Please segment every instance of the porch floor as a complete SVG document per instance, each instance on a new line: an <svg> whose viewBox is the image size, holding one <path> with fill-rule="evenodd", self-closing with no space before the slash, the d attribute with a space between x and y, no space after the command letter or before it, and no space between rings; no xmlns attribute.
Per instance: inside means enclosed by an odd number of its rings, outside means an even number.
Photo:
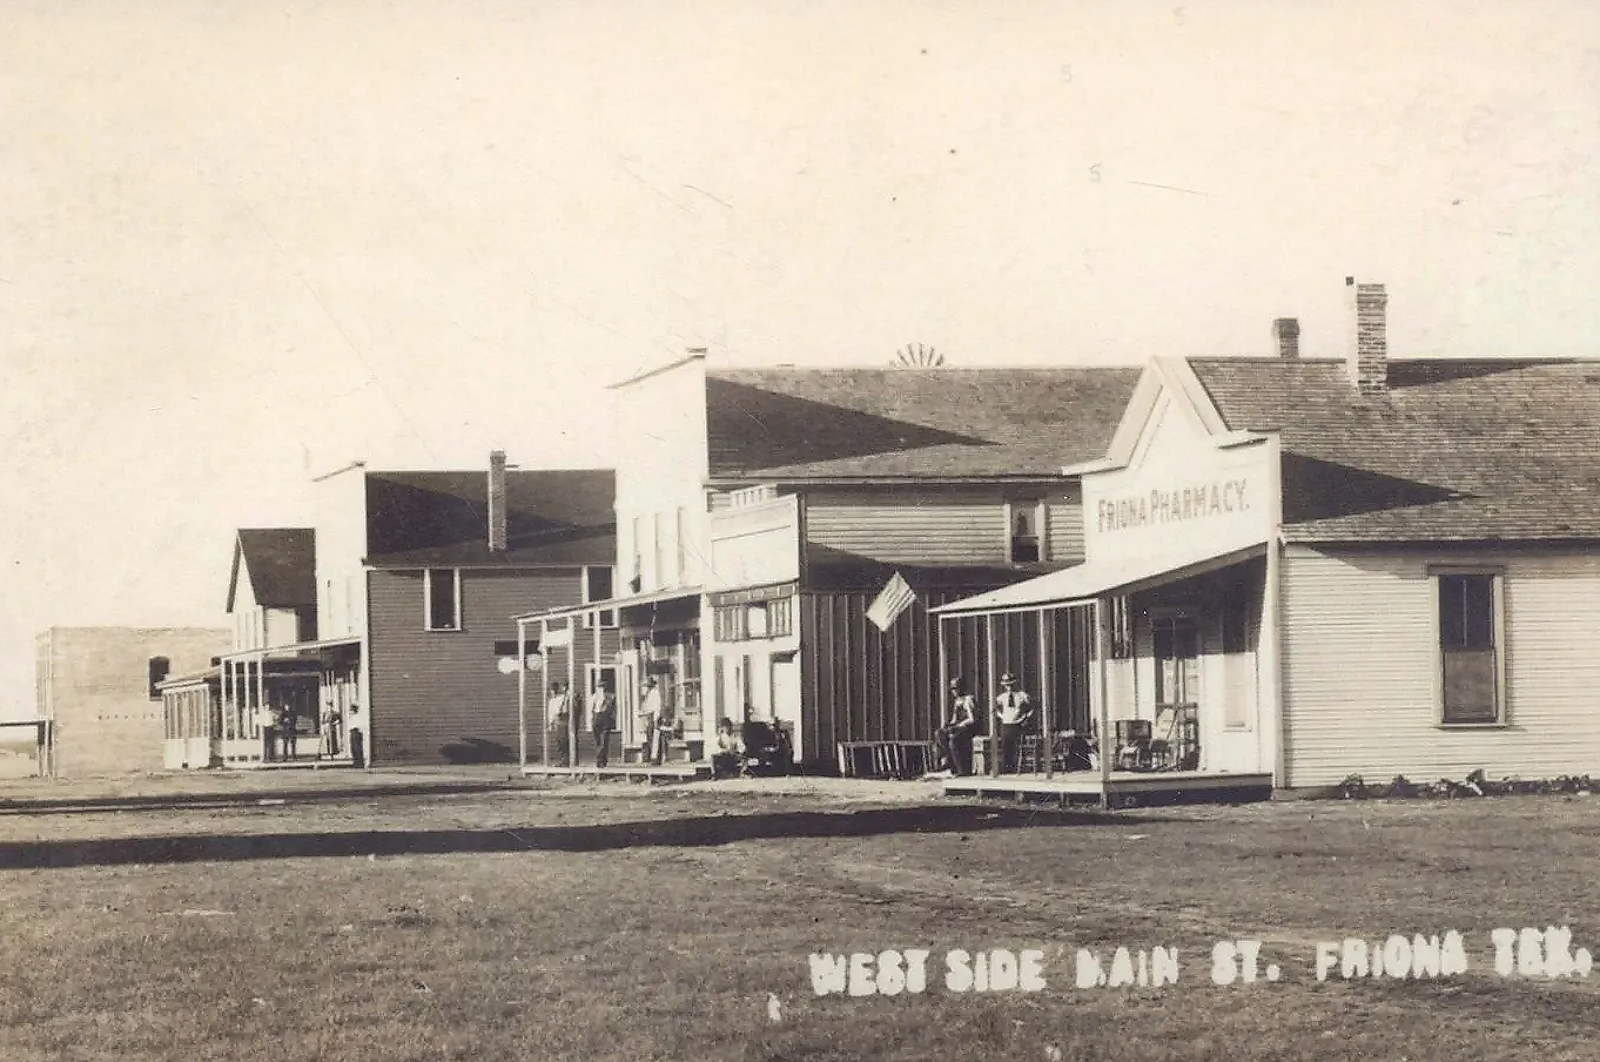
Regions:
<svg viewBox="0 0 1600 1062"><path fill-rule="evenodd" d="M299 769L341 768L354 766L352 760L349 756L316 758L312 757L299 757L294 759L265 761L260 759L225 759L220 765L226 769L239 770L276 770Z"/></svg>
<svg viewBox="0 0 1600 1062"><path fill-rule="evenodd" d="M947 778L941 782L945 795L980 796L1009 796L1019 799L1040 796L1108 798L1113 805L1130 806L1137 803L1161 803L1194 800L1220 801L1269 798L1272 791L1271 773L1218 773L1194 771L1172 771L1150 772L1116 771L1105 781L1097 771L1074 771L1046 777L1043 773L994 776L980 775Z"/></svg>
<svg viewBox="0 0 1600 1062"><path fill-rule="evenodd" d="M710 763L668 763L659 765L626 764L599 768L592 766L565 767L534 764L525 765L522 769L524 777L560 777L655 781L687 781L711 777L712 769Z"/></svg>

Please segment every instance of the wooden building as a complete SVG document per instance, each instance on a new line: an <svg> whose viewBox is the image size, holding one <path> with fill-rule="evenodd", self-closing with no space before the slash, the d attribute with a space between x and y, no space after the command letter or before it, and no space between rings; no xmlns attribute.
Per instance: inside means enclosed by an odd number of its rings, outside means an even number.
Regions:
<svg viewBox="0 0 1600 1062"><path fill-rule="evenodd" d="M928 606L1078 563L1083 558L1078 479L1061 471L1063 452L1082 460L1102 454L1139 375L1135 369L708 369L703 356L694 355L616 386L618 425L639 435L617 472L619 594L559 613L520 617L531 641L555 625L590 622L600 608L617 617L622 740L630 748L639 744L634 711L643 676L655 676L681 733L674 749L683 761L702 759L720 718L776 724L790 739L796 762L831 770L842 741L929 741L939 721L940 695ZM911 587L911 602L882 629L867 620L872 603L898 573Z"/></svg>
<svg viewBox="0 0 1600 1062"><path fill-rule="evenodd" d="M370 471L358 465L327 478L326 524L319 523L317 573L322 639L353 638L362 664L347 727L369 763L376 765L517 762L519 742L518 692L526 659L518 656L515 615L532 607L553 608L581 602L591 587L608 594L614 556L613 473L608 470L524 470L508 468L504 454L496 451L485 471Z"/></svg>
<svg viewBox="0 0 1600 1062"><path fill-rule="evenodd" d="M169 683L169 766L415 765L517 761L519 740L518 693L527 657L518 653L515 615L531 606L546 609L582 602L589 592L610 596L615 551L612 472L601 470L523 470L510 468L497 450L485 471L373 471L358 462L318 479L315 527L303 529L252 529L239 532L227 605L234 621L234 646L221 654L217 668ZM293 720L294 742L286 746L281 723L286 714ZM216 702L209 714L199 710L209 697Z"/></svg>
<svg viewBox="0 0 1600 1062"><path fill-rule="evenodd" d="M1542 778L1600 770L1600 725L1590 707L1600 668L1589 650L1600 616L1600 362L1550 359L1388 359L1384 287L1350 283L1354 343L1347 359L1301 359L1296 321L1276 321L1277 357L1161 359L1147 367L1105 459L1070 469L1083 475L1087 557L1079 567L948 605L939 611L946 667L971 646L996 669L1021 673L1042 700L1028 773L1063 769L1063 736L1075 734L1107 749L1093 773L1067 771L1053 786L1106 794L1161 785L1164 766L1169 787L1324 787L1358 774L1369 780L1461 778L1480 768L1491 777ZM953 788L1018 787L1011 779L951 781ZM1093 632L1067 646L1060 632L1071 621Z"/></svg>

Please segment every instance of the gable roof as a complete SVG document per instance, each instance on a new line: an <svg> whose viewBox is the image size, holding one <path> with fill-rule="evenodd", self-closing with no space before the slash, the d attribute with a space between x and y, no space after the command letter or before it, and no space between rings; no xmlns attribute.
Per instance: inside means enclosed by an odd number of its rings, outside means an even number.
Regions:
<svg viewBox="0 0 1600 1062"><path fill-rule="evenodd" d="M1343 362L1335 359L1194 358L1189 362L1230 429L1280 431L1284 465L1284 531L1288 539L1335 541L1461 541L1600 538L1600 361L1569 359L1427 359L1391 361L1387 396L1363 398L1349 381Z"/></svg>
<svg viewBox="0 0 1600 1062"><path fill-rule="evenodd" d="M1141 372L1136 367L1079 367L1071 368L980 368L714 369L707 372L707 423L710 477L714 480L1060 477L1062 465L1102 455Z"/></svg>
<svg viewBox="0 0 1600 1062"><path fill-rule="evenodd" d="M507 513L507 550L499 552L488 549L488 472L482 470L366 472L367 564L382 567L471 566L538 567L615 564L615 478L612 470L511 470L506 473Z"/></svg>
<svg viewBox="0 0 1600 1062"><path fill-rule="evenodd" d="M258 606L272 608L296 608L316 605L315 531L308 528L238 529L228 595L227 612L234 610L241 571L246 572L255 602Z"/></svg>

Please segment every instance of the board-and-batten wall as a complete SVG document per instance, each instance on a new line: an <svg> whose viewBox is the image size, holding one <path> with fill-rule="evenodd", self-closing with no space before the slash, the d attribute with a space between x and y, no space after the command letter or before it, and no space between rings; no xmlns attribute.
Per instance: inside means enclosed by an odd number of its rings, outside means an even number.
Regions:
<svg viewBox="0 0 1600 1062"><path fill-rule="evenodd" d="M1600 773L1600 716L1594 697L1600 686L1600 655L1592 650L1600 624L1600 553L1401 554L1292 548L1285 553L1283 623L1287 787L1334 785L1353 774L1385 783L1399 773L1417 782L1462 777L1480 767L1491 777L1551 778L1565 774ZM1506 728L1457 729L1436 726L1436 599L1429 567L1454 564L1492 566L1503 571Z"/></svg>
<svg viewBox="0 0 1600 1062"><path fill-rule="evenodd" d="M799 744L806 757L824 767L831 766L838 741L928 741L939 724L941 711L937 635L927 608L968 596L972 590L926 591L884 632L865 618L878 590L800 594L801 728Z"/></svg>
<svg viewBox="0 0 1600 1062"><path fill-rule="evenodd" d="M462 570L461 575L462 630L447 632L424 631L422 572L379 570L370 572L370 675L372 707L369 753L374 764L438 764L454 762L516 762L519 742L518 677L499 671L495 642L514 642L518 635L514 615L580 604L581 568L528 571ZM539 731L530 730L530 745L539 739Z"/></svg>
<svg viewBox="0 0 1600 1062"><path fill-rule="evenodd" d="M1006 521L1006 507L999 488L940 491L880 489L874 492L808 491L806 497L806 530L809 544L874 559L930 566L1003 563L1006 559L1009 532ZM1083 559L1083 514L1077 486L1051 487L1046 522L1047 560L1053 562Z"/></svg>

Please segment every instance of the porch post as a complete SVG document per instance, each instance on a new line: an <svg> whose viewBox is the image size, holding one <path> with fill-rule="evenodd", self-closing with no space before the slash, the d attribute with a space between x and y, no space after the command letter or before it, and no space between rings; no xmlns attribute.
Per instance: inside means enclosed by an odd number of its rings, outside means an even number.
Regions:
<svg viewBox="0 0 1600 1062"><path fill-rule="evenodd" d="M575 615L567 618L569 637L567 647L567 671L568 679L566 687L568 718L567 730L568 756L567 762L569 769L576 769L577 765L577 703L574 692L576 673L577 623L579 618Z"/></svg>
<svg viewBox="0 0 1600 1062"><path fill-rule="evenodd" d="M994 635L994 613L985 614L987 659L986 676L987 680L988 732L987 750L988 772L991 777L998 778L1000 771L998 730L996 706L997 693L996 656L996 647Z"/></svg>
<svg viewBox="0 0 1600 1062"><path fill-rule="evenodd" d="M526 700L527 692L526 671L526 622L519 618L517 624L518 717L519 729L519 770L527 768L527 723Z"/></svg>
<svg viewBox="0 0 1600 1062"><path fill-rule="evenodd" d="M541 765L548 769L550 760L550 720L546 717L547 707L541 713L542 756ZM547 667L549 660L547 651L549 627L547 619L541 619L541 639L540 639L542 662ZM537 695L545 699L545 704L548 705L547 695L549 678L546 668L541 667L541 687Z"/></svg>
<svg viewBox="0 0 1600 1062"><path fill-rule="evenodd" d="M1053 657L1050 650L1053 645L1053 623L1047 628L1047 616L1052 614L1042 608L1038 610L1038 641L1040 657L1040 744L1045 765L1046 779L1053 778L1054 738Z"/></svg>
<svg viewBox="0 0 1600 1062"><path fill-rule="evenodd" d="M938 699L938 724L941 729L948 724L949 699L947 693L950 681L947 648L945 642L945 617L939 614L935 619L937 636L935 640L938 654L938 690L936 695Z"/></svg>
<svg viewBox="0 0 1600 1062"><path fill-rule="evenodd" d="M1108 616L1110 597L1098 597L1094 607L1097 643L1099 709L1098 737L1100 768L1102 788L1101 798L1102 806L1108 809L1112 806L1110 787L1115 746L1114 736L1111 732L1109 704L1109 671L1111 644Z"/></svg>

